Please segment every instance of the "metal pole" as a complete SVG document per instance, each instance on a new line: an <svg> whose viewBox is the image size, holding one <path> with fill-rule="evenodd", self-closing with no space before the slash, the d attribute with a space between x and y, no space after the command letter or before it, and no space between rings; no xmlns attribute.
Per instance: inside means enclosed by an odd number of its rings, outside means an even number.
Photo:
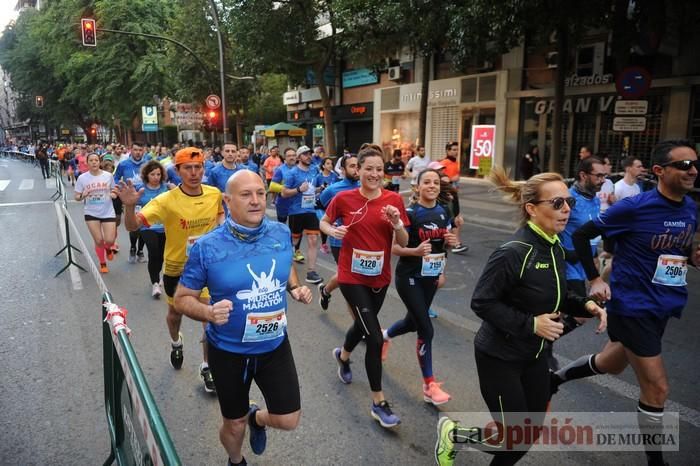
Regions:
<svg viewBox="0 0 700 466"><path fill-rule="evenodd" d="M219 24L218 11L216 5L215 0L210 0L210 3L212 11L212 15L217 34L219 50L219 65L221 101L221 115L223 130L223 143L228 142L228 129L225 87L224 55L223 40Z"/></svg>

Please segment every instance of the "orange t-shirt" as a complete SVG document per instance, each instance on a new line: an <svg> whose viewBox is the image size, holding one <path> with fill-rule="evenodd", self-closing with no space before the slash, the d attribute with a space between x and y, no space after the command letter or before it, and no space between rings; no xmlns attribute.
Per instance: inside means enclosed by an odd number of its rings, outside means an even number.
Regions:
<svg viewBox="0 0 700 466"><path fill-rule="evenodd" d="M265 171L266 179L271 180L274 172L277 167L283 163L280 157L269 157L264 161L263 167Z"/></svg>
<svg viewBox="0 0 700 466"><path fill-rule="evenodd" d="M446 158L438 162L445 167L444 173L452 180L454 178L459 176L459 164L455 159L454 161L448 158Z"/></svg>

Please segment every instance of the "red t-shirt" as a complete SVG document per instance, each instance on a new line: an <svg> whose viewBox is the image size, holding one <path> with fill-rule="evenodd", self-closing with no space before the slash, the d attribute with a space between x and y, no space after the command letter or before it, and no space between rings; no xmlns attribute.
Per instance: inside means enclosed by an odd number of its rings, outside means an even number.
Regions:
<svg viewBox="0 0 700 466"><path fill-rule="evenodd" d="M385 205L393 205L399 210L401 219L406 226L410 225L401 196L394 192L382 189L382 195L370 201L360 193L359 188L338 193L326 209L326 213L331 223L340 218L343 225L350 226L342 242L338 264L338 282L344 284L356 284L379 288L389 285L391 281L391 248L394 234L392 225L382 217L381 210Z"/></svg>

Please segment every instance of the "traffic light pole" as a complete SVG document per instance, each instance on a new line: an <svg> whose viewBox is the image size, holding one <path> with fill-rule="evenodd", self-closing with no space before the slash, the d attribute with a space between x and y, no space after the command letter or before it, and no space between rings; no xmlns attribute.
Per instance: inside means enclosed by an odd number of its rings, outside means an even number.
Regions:
<svg viewBox="0 0 700 466"><path fill-rule="evenodd" d="M215 0L210 0L210 3L212 11L212 15L217 34L219 50L219 68L220 80L221 116L222 120L223 142L224 144L228 142L228 127L226 101L225 84L224 55L223 41L219 23L219 18L218 11ZM242 142L238 141L239 145Z"/></svg>

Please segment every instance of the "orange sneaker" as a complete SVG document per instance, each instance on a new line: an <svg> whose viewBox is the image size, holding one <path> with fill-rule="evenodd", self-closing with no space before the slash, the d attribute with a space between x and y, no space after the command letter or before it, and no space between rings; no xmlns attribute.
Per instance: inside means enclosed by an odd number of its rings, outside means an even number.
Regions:
<svg viewBox="0 0 700 466"><path fill-rule="evenodd" d="M450 395L441 389L442 382L432 382L427 385L424 384L423 387L424 401L432 404L436 406L441 405L447 403L451 399Z"/></svg>
<svg viewBox="0 0 700 466"><path fill-rule="evenodd" d="M109 272L108 268L106 264L100 264L100 273L105 274Z"/></svg>
<svg viewBox="0 0 700 466"><path fill-rule="evenodd" d="M114 258L114 251L110 248L109 248L105 250L107 260L112 261Z"/></svg>
<svg viewBox="0 0 700 466"><path fill-rule="evenodd" d="M384 340L383 343L381 350L381 360L384 361L386 360L388 356L388 352L391 344L391 340Z"/></svg>

